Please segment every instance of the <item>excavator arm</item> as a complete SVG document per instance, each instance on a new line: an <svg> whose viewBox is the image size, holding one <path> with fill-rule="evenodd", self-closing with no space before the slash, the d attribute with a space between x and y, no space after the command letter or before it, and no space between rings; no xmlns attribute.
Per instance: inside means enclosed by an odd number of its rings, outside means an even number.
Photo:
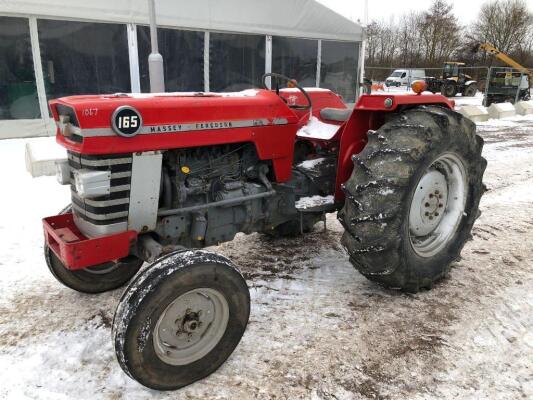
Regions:
<svg viewBox="0 0 533 400"><path fill-rule="evenodd" d="M489 43L483 43L478 45L475 51L483 50L487 52L508 65L526 74L529 74L530 77L533 78L533 72L530 71L525 67L520 64L504 53L500 51Z"/></svg>

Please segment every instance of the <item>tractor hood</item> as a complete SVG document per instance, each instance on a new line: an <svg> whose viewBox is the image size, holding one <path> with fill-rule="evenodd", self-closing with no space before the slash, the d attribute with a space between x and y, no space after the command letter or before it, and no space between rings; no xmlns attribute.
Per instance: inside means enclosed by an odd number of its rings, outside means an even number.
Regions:
<svg viewBox="0 0 533 400"><path fill-rule="evenodd" d="M194 136L204 135L194 145L214 143L218 141L212 136L225 131L237 132L242 129L253 130L262 127L285 126L293 126L295 131L298 117L276 93L266 90L250 89L239 92L229 93L204 93L200 92L182 93L138 94L89 95L65 97L50 101L50 108L57 125L57 139L59 143L70 150L82 153L112 153L134 151L156 150L175 147L176 142Z"/></svg>

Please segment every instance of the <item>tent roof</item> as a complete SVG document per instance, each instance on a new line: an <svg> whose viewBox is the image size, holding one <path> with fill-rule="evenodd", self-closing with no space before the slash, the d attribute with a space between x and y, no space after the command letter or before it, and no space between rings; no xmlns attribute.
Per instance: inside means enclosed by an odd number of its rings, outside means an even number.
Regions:
<svg viewBox="0 0 533 400"><path fill-rule="evenodd" d="M313 0L156 0L157 20L159 26L179 28L273 35L307 38L358 41L362 41L362 27ZM6 0L0 2L0 14L33 15L44 18L60 18L108 22L148 24L148 0L71 0L67 2L63 0Z"/></svg>

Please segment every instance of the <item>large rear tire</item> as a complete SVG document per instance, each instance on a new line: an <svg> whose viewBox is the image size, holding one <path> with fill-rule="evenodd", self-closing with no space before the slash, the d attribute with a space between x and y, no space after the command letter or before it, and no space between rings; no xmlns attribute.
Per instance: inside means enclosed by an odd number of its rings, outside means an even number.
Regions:
<svg viewBox="0 0 533 400"><path fill-rule="evenodd" d="M234 350L243 336L248 322L250 310L250 297L246 282L240 273L228 259L217 254L202 250L173 253L161 258L140 273L130 284L121 298L114 317L112 335L118 361L123 370L131 377L147 387L158 390L173 390L190 384L209 375L221 366Z"/></svg>
<svg viewBox="0 0 533 400"><path fill-rule="evenodd" d="M482 178L487 162L481 155L483 141L475 132L475 125L469 120L450 110L434 106L426 106L413 109L400 114L376 131L369 134L368 143L362 152L353 156L354 169L350 178L343 186L346 196L345 205L339 213L339 219L346 229L342 241L349 254L351 263L367 278L393 288L398 288L414 293L423 288L429 288L448 271L451 263L458 258L478 215L478 205L484 189Z"/></svg>

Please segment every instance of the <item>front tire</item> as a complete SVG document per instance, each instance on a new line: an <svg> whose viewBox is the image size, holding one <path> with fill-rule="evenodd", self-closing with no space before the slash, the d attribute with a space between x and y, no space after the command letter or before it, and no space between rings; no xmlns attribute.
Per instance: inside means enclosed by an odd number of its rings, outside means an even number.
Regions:
<svg viewBox="0 0 533 400"><path fill-rule="evenodd" d="M362 152L353 156L354 168L351 176L343 187L346 195L345 204L338 217L345 228L342 242L349 254L351 263L367 278L393 288L416 292L422 288L429 288L448 271L451 263L458 258L477 217L479 202L484 189L482 178L487 162L481 156L483 141L475 132L475 125L469 120L450 110L428 105L401 113L369 136L368 144Z"/></svg>
<svg viewBox="0 0 533 400"><path fill-rule="evenodd" d="M158 390L174 390L190 384L209 375L221 366L237 346L247 326L250 310L250 297L246 282L240 273L228 259L217 254L202 250L173 253L161 258L140 273L130 284L121 298L114 317L112 334L116 355L122 369L131 377L147 387Z"/></svg>
<svg viewBox="0 0 533 400"><path fill-rule="evenodd" d="M61 261L49 247L45 244L44 249L45 259L48 267L53 276L61 283L65 286L76 291L84 293L93 294L101 293L119 288L131 279L135 275L142 265L143 261L133 256L121 260L117 263L107 263L79 270L70 270L65 267Z"/></svg>
<svg viewBox="0 0 533 400"><path fill-rule="evenodd" d="M95 294L104 292L116 289L122 286L134 276L143 264L143 261L133 256L128 257L117 263L107 263L80 270L68 270L61 261L49 247L45 243L44 248L44 255L46 263L51 273L60 283L69 288L82 293ZM70 205L60 211L59 215L71 212L72 208Z"/></svg>
<svg viewBox="0 0 533 400"><path fill-rule="evenodd" d="M441 94L446 97L455 97L457 93L457 87L455 83L449 82L444 84L443 84L441 88Z"/></svg>
<svg viewBox="0 0 533 400"><path fill-rule="evenodd" d="M474 82L466 87L463 93L463 97L472 97L476 95L477 91L477 86Z"/></svg>

